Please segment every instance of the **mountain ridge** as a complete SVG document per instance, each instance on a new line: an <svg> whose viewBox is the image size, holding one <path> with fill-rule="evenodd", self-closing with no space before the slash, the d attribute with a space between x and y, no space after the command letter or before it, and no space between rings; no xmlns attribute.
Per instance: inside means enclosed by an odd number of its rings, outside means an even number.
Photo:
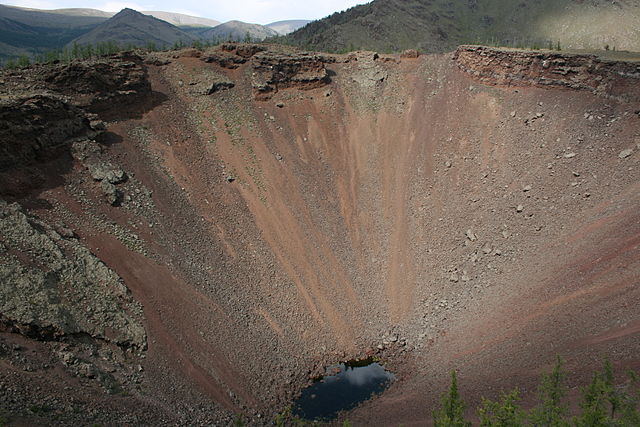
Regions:
<svg viewBox="0 0 640 427"><path fill-rule="evenodd" d="M75 39L71 42L83 45L94 44L105 41L110 41L122 46L128 45L141 46L151 43L161 46L170 46L178 42L190 42L194 38L177 27L167 22L149 15L145 15L132 9L125 8L87 33Z"/></svg>
<svg viewBox="0 0 640 427"><path fill-rule="evenodd" d="M287 36L285 42L311 49L332 51L354 49L363 49L385 51L399 51L405 49L417 49L427 52L442 52L452 50L458 45L470 43L491 44L498 43L506 46L531 45L551 42L575 49L602 49L608 46L628 50L640 51L640 4L629 1L608 2L604 0L577 1L571 0L541 0L537 2L513 2L505 0L470 0L466 2L450 2L446 0L376 0L370 3L358 6L311 23Z"/></svg>
<svg viewBox="0 0 640 427"><path fill-rule="evenodd" d="M264 25L247 23L237 20L233 20L224 23L200 33L200 37L204 39L224 40L224 39L240 41L245 40L249 36L253 40L262 40L268 37L279 36L278 32Z"/></svg>
<svg viewBox="0 0 640 427"><path fill-rule="evenodd" d="M280 34L285 35L290 33L304 26L313 21L309 20L281 20L283 21L278 21L265 25L265 26L274 30Z"/></svg>

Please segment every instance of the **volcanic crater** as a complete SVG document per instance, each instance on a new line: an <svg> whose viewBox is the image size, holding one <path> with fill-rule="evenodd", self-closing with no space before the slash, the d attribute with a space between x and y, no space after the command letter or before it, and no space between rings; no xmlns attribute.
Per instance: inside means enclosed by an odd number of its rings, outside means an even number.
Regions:
<svg viewBox="0 0 640 427"><path fill-rule="evenodd" d="M342 416L357 425L424 425L448 383L449 370L458 370L462 392L472 404L517 384L531 400L539 377L562 355L572 375L573 394L607 354L618 367L640 367L640 100L640 68L636 62L546 51L533 52L466 46L444 55L312 54L278 46L229 44L214 49L122 54L99 60L4 71L0 77L0 229L0 274L0 377L3 409L18 422L41 422L55 416L58 423L226 424L240 414L248 423L269 425L325 367L349 360L373 357L395 373L396 381L381 395ZM35 405L46 405L47 411L27 411Z"/></svg>

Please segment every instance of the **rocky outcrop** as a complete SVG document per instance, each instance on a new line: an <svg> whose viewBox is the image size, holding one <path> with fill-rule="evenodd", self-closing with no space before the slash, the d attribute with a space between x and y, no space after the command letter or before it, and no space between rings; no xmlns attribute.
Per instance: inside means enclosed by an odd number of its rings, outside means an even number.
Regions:
<svg viewBox="0 0 640 427"><path fill-rule="evenodd" d="M388 72L382 63L384 62L378 53L365 51L357 51L351 53L347 56L346 61L350 65L351 79L361 87L369 89L375 87L384 82L388 76Z"/></svg>
<svg viewBox="0 0 640 427"><path fill-rule="evenodd" d="M293 87L303 89L311 89L323 86L330 82L329 73L325 67L326 63L335 62L332 58L320 55L306 54L279 54L270 52L256 54L253 58L253 69L252 84L256 99L268 99L280 89Z"/></svg>
<svg viewBox="0 0 640 427"><path fill-rule="evenodd" d="M206 55L202 56L202 60L208 63L214 63L224 68L232 69L236 69L242 64L246 63L248 59L258 53L267 50L264 46L252 44L227 43L220 46L220 49L212 52L208 52Z"/></svg>
<svg viewBox="0 0 640 427"><path fill-rule="evenodd" d="M71 97L75 105L82 107L91 112L101 112L110 110L119 105L125 105L141 100L151 94L151 87L141 58L136 55L124 54L116 59L100 60L74 63L49 70L44 78L47 88Z"/></svg>
<svg viewBox="0 0 640 427"><path fill-rule="evenodd" d="M216 51L208 54L202 57L202 60L208 63L213 63L218 65L223 68L231 69L235 69L248 61L244 58L229 52L221 51Z"/></svg>
<svg viewBox="0 0 640 427"><path fill-rule="evenodd" d="M0 328L38 339L54 340L79 336L89 336L94 340L107 342L126 348L144 349L146 345L146 334L141 322L142 309L131 297L127 288L117 274L110 269L74 238L64 238L53 227L25 213L19 205L0 201Z"/></svg>
<svg viewBox="0 0 640 427"><path fill-rule="evenodd" d="M12 168L30 165L54 156L59 150L67 147L67 142L73 138L93 136L94 132L86 115L79 109L71 105L59 97L48 95L35 95L31 96L4 99L0 100L0 172Z"/></svg>
<svg viewBox="0 0 640 427"><path fill-rule="evenodd" d="M258 53L267 50L265 46L254 44L225 43L221 47L222 51L233 53L240 57L247 59L252 57Z"/></svg>
<svg viewBox="0 0 640 427"><path fill-rule="evenodd" d="M454 54L454 59L461 70L472 75L480 81L491 84L522 86L550 86L592 91L596 95L632 102L640 101L640 63L604 60L594 55L573 55L550 51L526 51L510 49L500 49L481 46L460 46Z"/></svg>
<svg viewBox="0 0 640 427"><path fill-rule="evenodd" d="M223 75L218 75L211 74L207 75L203 75L199 78L189 83L189 92L194 95L209 95L235 87L235 83L230 80Z"/></svg>

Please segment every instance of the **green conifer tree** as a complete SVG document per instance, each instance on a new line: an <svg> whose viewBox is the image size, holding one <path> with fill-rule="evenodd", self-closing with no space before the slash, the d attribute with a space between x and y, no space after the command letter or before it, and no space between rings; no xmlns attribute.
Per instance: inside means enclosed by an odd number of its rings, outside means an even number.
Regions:
<svg viewBox="0 0 640 427"><path fill-rule="evenodd" d="M566 374L563 370L563 360L558 356L556 363L551 373L543 375L538 392L541 403L539 406L532 409L529 417L533 426L538 427L562 427L570 425L566 418L568 410L567 405L562 401L567 392L565 383Z"/></svg>
<svg viewBox="0 0 640 427"><path fill-rule="evenodd" d="M516 403L519 399L519 391L516 389L508 393L502 393L500 401L492 401L488 399L483 399L483 404L478 410L481 427L519 427L524 425L525 415L525 411Z"/></svg>
<svg viewBox="0 0 640 427"><path fill-rule="evenodd" d="M451 372L451 385L448 393L443 394L441 404L441 408L433 413L434 427L466 427L471 426L471 423L464 420L464 404L459 393L457 383L457 376L455 370Z"/></svg>
<svg viewBox="0 0 640 427"><path fill-rule="evenodd" d="M583 401L580 405L583 412L573 420L576 427L605 427L611 425L607 412L608 394L607 386L602 374L596 373L593 378L591 383L583 390Z"/></svg>

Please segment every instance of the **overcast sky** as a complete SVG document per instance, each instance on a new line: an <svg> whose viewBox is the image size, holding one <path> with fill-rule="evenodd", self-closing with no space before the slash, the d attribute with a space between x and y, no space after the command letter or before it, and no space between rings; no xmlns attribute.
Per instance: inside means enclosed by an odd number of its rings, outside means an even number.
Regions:
<svg viewBox="0 0 640 427"><path fill-rule="evenodd" d="M129 1L89 0L3 0L2 4L41 9L72 8L91 8L109 11L118 11L126 7L141 11L148 10L175 12L215 19L223 22L234 19L254 23L265 24L280 20L295 19L318 19L359 4L368 3L364 0L324 0L320 1L298 0L216 0L212 1L190 0L171 1L165 0L133 0Z"/></svg>

